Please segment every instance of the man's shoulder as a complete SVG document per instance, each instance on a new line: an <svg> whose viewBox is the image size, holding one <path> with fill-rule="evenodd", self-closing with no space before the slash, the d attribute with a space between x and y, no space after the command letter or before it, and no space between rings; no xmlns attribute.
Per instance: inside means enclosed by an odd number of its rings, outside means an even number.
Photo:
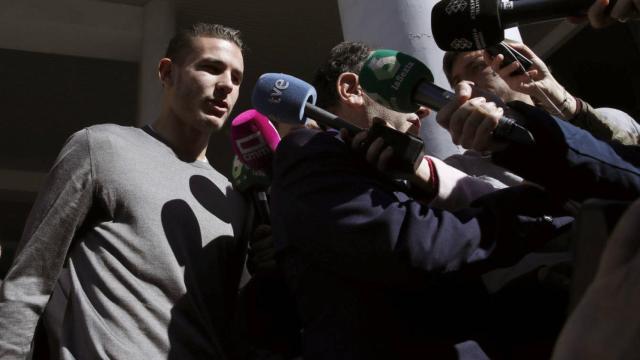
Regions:
<svg viewBox="0 0 640 360"><path fill-rule="evenodd" d="M138 136L143 133L141 129L135 127L129 126L125 126L114 124L98 124L87 127L86 129L90 137L95 138L107 137L114 136L123 136L127 137L132 136Z"/></svg>
<svg viewBox="0 0 640 360"><path fill-rule="evenodd" d="M336 137L331 133L327 132L316 129L305 128L301 128L293 131L286 135L282 140L282 144L289 144L289 146L296 146L301 147L308 143L311 139L315 138L326 139Z"/></svg>
<svg viewBox="0 0 640 360"><path fill-rule="evenodd" d="M340 140L338 138L337 132L331 131L323 131L314 129L302 128L290 133L283 138L277 148L277 153L298 154L305 154L330 151L333 149L341 149L344 147L344 143Z"/></svg>
<svg viewBox="0 0 640 360"><path fill-rule="evenodd" d="M128 148L127 144L134 146L140 146L141 142L141 139L146 137L146 133L142 129L130 126L125 126L114 124L101 124L88 127L84 129L87 132L87 136L92 148L101 148L105 147L114 148Z"/></svg>
<svg viewBox="0 0 640 360"><path fill-rule="evenodd" d="M107 142L112 142L111 139L123 139L129 137L140 136L136 133L141 133L141 130L137 128L124 126L113 124L99 124L86 127L76 131L68 137L65 143L65 149L84 149L81 151L85 152L87 148L92 149L96 147L102 146Z"/></svg>
<svg viewBox="0 0 640 360"><path fill-rule="evenodd" d="M278 171L284 169L302 166L306 168L311 167L316 167L322 164L332 163L336 161L341 162L349 158L348 149L342 141L337 138L337 132L329 131L331 132L302 128L294 131L285 136L281 141L277 147L274 159L274 170Z"/></svg>
<svg viewBox="0 0 640 360"><path fill-rule="evenodd" d="M283 138L276 151L273 168L273 185L288 184L297 180L304 188L308 182L324 182L323 186L332 183L341 182L348 178L352 181L360 182L373 180L377 182L387 180L381 180L381 175L371 166L367 163L363 155L351 150L339 137L338 133L334 131L322 131L306 129L301 129L291 133Z"/></svg>

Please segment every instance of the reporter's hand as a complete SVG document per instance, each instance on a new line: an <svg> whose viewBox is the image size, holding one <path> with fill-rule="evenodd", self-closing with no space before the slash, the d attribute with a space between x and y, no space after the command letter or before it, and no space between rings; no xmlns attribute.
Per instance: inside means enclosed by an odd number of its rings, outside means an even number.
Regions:
<svg viewBox="0 0 640 360"><path fill-rule="evenodd" d="M367 144L366 140L369 134L368 130L361 131L354 136L351 136L348 130L344 128L340 130L340 136L344 142L348 145L355 151L363 155L370 164L380 171L383 172L387 170L389 162L393 153L393 149L389 146L385 146L384 140L380 138L375 139L367 149Z"/></svg>
<svg viewBox="0 0 640 360"><path fill-rule="evenodd" d="M510 42L509 45L532 61L533 65L526 73L514 73L520 66L516 61L506 66L502 67L504 56L500 54L493 58L486 52L484 54L485 60L491 67L509 86L512 90L520 92L530 96L536 104L541 104L544 109L548 112L560 116L565 119L569 119L575 114L577 106L575 98L568 93L564 87L557 82L546 65L530 48L523 44ZM559 115L557 109L561 112Z"/></svg>
<svg viewBox="0 0 640 360"><path fill-rule="evenodd" d="M640 18L640 0L616 0L616 2L610 10L607 8L611 0L596 0L591 6L588 11L587 16L591 25L595 28L602 28L617 22L625 22L629 20Z"/></svg>
<svg viewBox="0 0 640 360"><path fill-rule="evenodd" d="M471 98L473 90L472 87L473 83L466 81L462 81L455 86L455 98L447 104L437 113L436 120L443 127L449 131L455 144L460 145L468 149L473 149L482 152L489 150L494 151L503 148L507 145L495 141L492 136L492 132L497 127L499 119L503 116L504 110L493 101L489 101L484 97L477 97Z"/></svg>
<svg viewBox="0 0 640 360"><path fill-rule="evenodd" d="M275 259L275 247L272 236L271 226L263 224L260 224L254 231L249 243L248 260L248 268L252 275L264 274L268 274L275 271L277 267Z"/></svg>
<svg viewBox="0 0 640 360"><path fill-rule="evenodd" d="M388 165L393 155L393 148L384 143L384 139L380 138L374 139L370 144L368 148L367 147L368 130L364 130L354 136L351 142L351 146L353 150L362 153L367 161L368 162L382 172L386 172L388 169Z"/></svg>
<svg viewBox="0 0 640 360"><path fill-rule="evenodd" d="M381 172L387 172L389 162L393 154L393 148L385 144L383 138L377 138L365 149L367 142L366 140L369 134L368 130L364 130L352 137L346 129L341 129L340 134L341 138L355 151L363 154L368 163L369 163ZM402 177L409 181L414 185L428 194L432 189L432 181L430 169L427 161L423 158L415 172L412 174L406 174ZM379 122L384 120L377 119Z"/></svg>

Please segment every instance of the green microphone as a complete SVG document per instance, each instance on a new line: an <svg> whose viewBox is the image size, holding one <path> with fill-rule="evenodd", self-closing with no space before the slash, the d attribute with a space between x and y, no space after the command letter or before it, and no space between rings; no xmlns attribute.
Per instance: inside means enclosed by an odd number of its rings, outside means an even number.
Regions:
<svg viewBox="0 0 640 360"><path fill-rule="evenodd" d="M427 66L412 56L393 50L375 50L367 59L359 75L361 85L366 93L373 99L386 107L399 112L408 113L417 111L421 104L434 110L438 111L454 98L455 94L438 86L433 83L433 76ZM533 136L528 130L510 118L502 116L492 134L499 138L521 144L530 145L535 143Z"/></svg>

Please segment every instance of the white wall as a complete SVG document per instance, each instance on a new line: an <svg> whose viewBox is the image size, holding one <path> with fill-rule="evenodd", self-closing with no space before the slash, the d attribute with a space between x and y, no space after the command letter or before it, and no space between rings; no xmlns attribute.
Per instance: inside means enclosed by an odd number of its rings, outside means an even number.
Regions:
<svg viewBox="0 0 640 360"><path fill-rule="evenodd" d="M431 9L438 2L434 0L338 0L342 24L344 39L363 41L375 47L394 49L410 54L426 64L433 74L435 84L444 88L451 89L442 69L442 60L444 53L436 44L433 38L431 30ZM461 149L452 143L449 133L440 127L435 120L435 112L424 120L421 130L421 136L425 141L425 149L428 154L441 158L461 152ZM507 37L516 40L520 40L520 35L516 27L507 31Z"/></svg>
<svg viewBox="0 0 640 360"><path fill-rule="evenodd" d="M442 70L442 64L443 51L438 48L432 37L430 19L431 9L436 2L435 0L338 0L344 38L346 40L363 41L375 47L394 49L410 54L425 63L433 73L436 84L448 89L447 81ZM449 133L438 125L435 120L435 115L431 114L422 122L421 135L425 142L425 150L428 154L443 158L459 153L460 149L452 143Z"/></svg>

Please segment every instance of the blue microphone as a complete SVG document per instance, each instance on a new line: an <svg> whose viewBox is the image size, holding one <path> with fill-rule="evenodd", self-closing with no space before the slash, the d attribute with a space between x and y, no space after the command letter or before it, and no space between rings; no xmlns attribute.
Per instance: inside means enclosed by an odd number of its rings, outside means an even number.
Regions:
<svg viewBox="0 0 640 360"><path fill-rule="evenodd" d="M267 73L260 76L253 90L252 99L253 107L263 114L279 122L297 125L305 125L309 117L321 124L337 129L346 128L350 133L354 134L362 130L362 129L315 105L317 93L314 87L306 82L290 75L279 73Z"/></svg>
<svg viewBox="0 0 640 360"><path fill-rule="evenodd" d="M337 129L345 128L353 135L364 130L327 111L315 106L317 95L316 90L309 84L292 76L284 74L268 73L262 75L258 80L252 95L252 104L259 112L280 122L299 125L304 125L309 117L321 124ZM368 148L373 140L378 137L382 137L389 146L393 147L394 153L389 165L390 172L401 173L414 173L422 160L424 153L424 144L421 139L410 134L403 133L377 122L370 129L365 148Z"/></svg>

